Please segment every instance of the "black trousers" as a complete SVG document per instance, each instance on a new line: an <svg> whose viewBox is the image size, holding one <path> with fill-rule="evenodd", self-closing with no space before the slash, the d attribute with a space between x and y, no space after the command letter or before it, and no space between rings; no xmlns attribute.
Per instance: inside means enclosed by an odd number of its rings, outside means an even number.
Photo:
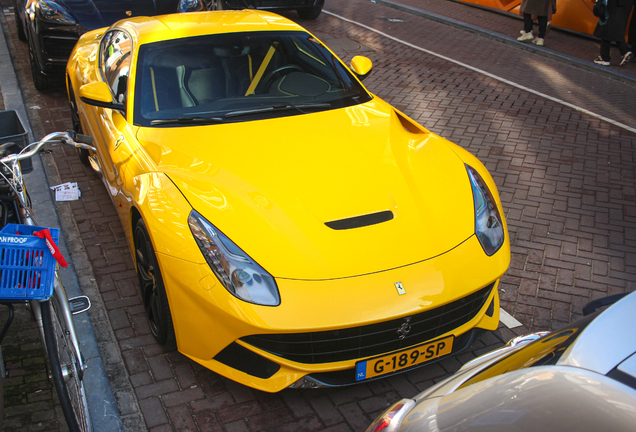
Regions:
<svg viewBox="0 0 636 432"><path fill-rule="evenodd" d="M636 52L636 7L633 8L632 16L629 28L628 35L628 42L631 46L631 50L632 52Z"/></svg>
<svg viewBox="0 0 636 432"><path fill-rule="evenodd" d="M600 52L601 58L605 61L610 61L611 58L610 53L611 41L602 39L600 46ZM622 57L630 50L628 44L624 41L617 41L616 43L619 49Z"/></svg>
<svg viewBox="0 0 636 432"><path fill-rule="evenodd" d="M539 31L538 38L544 38L545 36L548 21L547 16L538 16L539 27ZM523 13L524 23L524 31L528 33L533 30L533 22L531 14Z"/></svg>

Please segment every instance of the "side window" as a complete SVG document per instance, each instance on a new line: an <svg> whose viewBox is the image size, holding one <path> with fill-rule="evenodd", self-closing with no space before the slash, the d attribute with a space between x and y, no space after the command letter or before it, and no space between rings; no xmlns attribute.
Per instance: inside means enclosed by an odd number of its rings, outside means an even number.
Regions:
<svg viewBox="0 0 636 432"><path fill-rule="evenodd" d="M100 63L104 79L110 87L116 101L120 103L125 103L130 65L132 43L128 34L119 30L114 30L105 35L102 41L102 45L100 51Z"/></svg>

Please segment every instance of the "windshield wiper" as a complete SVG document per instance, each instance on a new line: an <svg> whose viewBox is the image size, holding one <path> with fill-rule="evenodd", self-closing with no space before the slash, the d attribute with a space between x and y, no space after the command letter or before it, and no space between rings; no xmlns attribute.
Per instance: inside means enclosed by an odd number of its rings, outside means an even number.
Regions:
<svg viewBox="0 0 636 432"><path fill-rule="evenodd" d="M215 117L178 117L180 118L163 119L159 119L153 120L149 123L152 125L181 124L214 124L224 122L223 118Z"/></svg>
<svg viewBox="0 0 636 432"><path fill-rule="evenodd" d="M225 118L235 117L253 114L272 112L276 111L297 110L303 114L307 113L302 109L323 108L331 108L331 103L308 103L306 104L288 104L274 105L266 107L257 108L233 111L225 114Z"/></svg>

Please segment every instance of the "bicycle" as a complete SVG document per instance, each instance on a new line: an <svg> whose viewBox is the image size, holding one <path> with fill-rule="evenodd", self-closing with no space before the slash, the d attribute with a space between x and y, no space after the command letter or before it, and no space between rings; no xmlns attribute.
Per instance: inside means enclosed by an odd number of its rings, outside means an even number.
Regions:
<svg viewBox="0 0 636 432"><path fill-rule="evenodd" d="M14 143L0 144L0 151L8 154L0 158L0 227L0 233L11 245L1 251L0 262L27 262L37 266L38 271L29 273L20 269L17 277L7 269L0 270L0 281L4 278L3 286L9 284L10 288L0 292L0 303L9 307L9 317L0 335L0 344L13 320L13 303L28 302L39 328L49 363L50 376L55 385L66 422L71 432L86 432L92 429L84 385L83 376L86 365L82 356L72 316L87 311L90 307L90 300L85 295L69 299L58 275L59 265L54 261L50 264L52 281L44 280L47 276L46 270L42 271L45 259L50 259L44 248L29 250L18 255L17 261L11 248L12 242L27 243L27 235L43 228L37 226L31 207L29 196L26 190L19 162L32 157L47 143L60 143L88 150L96 150L90 145L93 138L70 131L56 132L48 135L41 140L28 145L23 149L16 148ZM54 242L59 230L49 229ZM21 236L14 236L12 230L17 230ZM52 246L47 242L44 246L50 250Z"/></svg>

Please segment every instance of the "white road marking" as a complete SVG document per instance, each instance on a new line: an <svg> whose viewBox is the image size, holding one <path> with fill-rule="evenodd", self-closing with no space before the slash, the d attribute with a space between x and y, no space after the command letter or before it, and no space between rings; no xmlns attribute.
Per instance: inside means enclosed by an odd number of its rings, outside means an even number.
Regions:
<svg viewBox="0 0 636 432"><path fill-rule="evenodd" d="M500 320L506 327L511 328L519 327L523 325L522 323L521 323L512 316L502 308L500 308Z"/></svg>
<svg viewBox="0 0 636 432"><path fill-rule="evenodd" d="M636 134L636 129L578 106L562 100L534 90L503 78L440 54L434 52L394 37L366 25L346 18L325 10L322 12L339 19L361 27L394 41L415 49L448 61L499 81L514 87L528 92L538 96L563 105L619 127Z"/></svg>

